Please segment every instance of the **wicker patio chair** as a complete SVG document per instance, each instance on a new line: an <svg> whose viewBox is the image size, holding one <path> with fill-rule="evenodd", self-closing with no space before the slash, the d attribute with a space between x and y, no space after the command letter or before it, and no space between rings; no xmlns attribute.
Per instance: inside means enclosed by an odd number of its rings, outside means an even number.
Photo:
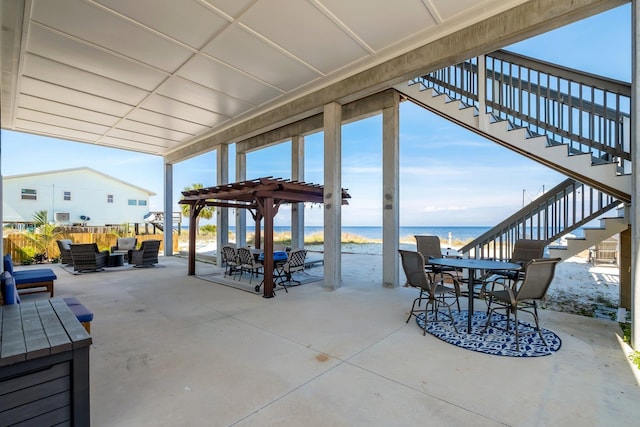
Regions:
<svg viewBox="0 0 640 427"><path fill-rule="evenodd" d="M111 247L111 254L123 254L125 259L128 260L128 254L129 250L134 250L137 245L137 237L120 237L122 238L117 238L116 245Z"/></svg>
<svg viewBox="0 0 640 427"><path fill-rule="evenodd" d="M96 243L88 243L86 244L71 244L70 249L74 271L95 271L102 270L107 264L109 255L109 251L100 251Z"/></svg>
<svg viewBox="0 0 640 427"><path fill-rule="evenodd" d="M133 265L135 267L151 267L158 263L158 255L161 242L160 240L146 240L141 243L140 249L136 250L129 250L128 255L129 264Z"/></svg>
<svg viewBox="0 0 640 427"><path fill-rule="evenodd" d="M70 249L70 245L74 243L69 239L63 239L61 240L57 240L57 244L60 252L61 258L61 264L66 265L71 265L73 262Z"/></svg>

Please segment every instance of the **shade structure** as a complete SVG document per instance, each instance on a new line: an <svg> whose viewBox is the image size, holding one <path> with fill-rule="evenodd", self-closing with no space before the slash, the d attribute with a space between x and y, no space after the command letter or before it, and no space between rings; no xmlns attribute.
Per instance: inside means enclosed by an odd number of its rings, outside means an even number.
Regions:
<svg viewBox="0 0 640 427"><path fill-rule="evenodd" d="M256 222L255 245L258 250L261 246L261 222L264 218L264 276L263 297L268 298L274 297L273 268L273 219L277 213L280 205L285 204L310 202L321 204L324 200L324 189L321 185L270 177L265 177L257 179L192 190L182 191L183 198L178 203L190 205L190 209L188 265L188 275L195 275L195 259L196 221L202 209L208 206L242 209L248 209ZM351 197L346 190L342 189L341 199L343 204L348 204L347 200Z"/></svg>

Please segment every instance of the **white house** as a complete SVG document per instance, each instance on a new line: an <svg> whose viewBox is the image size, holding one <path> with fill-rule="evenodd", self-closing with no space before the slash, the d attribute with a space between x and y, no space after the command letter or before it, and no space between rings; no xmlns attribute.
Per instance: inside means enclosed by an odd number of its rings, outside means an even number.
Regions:
<svg viewBox="0 0 640 427"><path fill-rule="evenodd" d="M149 199L154 193L87 167L75 168L3 177L3 223L16 223L31 222L36 212L44 210L48 211L49 221L63 225L79 224L96 226L129 223L142 223L144 215L149 212Z"/></svg>

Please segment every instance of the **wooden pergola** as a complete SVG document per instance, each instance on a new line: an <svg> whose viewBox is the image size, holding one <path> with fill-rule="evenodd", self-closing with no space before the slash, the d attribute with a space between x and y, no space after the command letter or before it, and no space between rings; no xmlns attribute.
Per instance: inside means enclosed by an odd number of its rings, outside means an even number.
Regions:
<svg viewBox="0 0 640 427"><path fill-rule="evenodd" d="M274 297L273 271L274 267L273 256L273 220L281 204L307 202L322 204L324 200L324 188L320 185L269 177L265 177L252 180L192 190L182 191L183 199L178 203L190 205L189 226L188 275L195 275L196 241L196 221L202 209L208 206L249 210L255 221L255 249L261 249L261 222L264 218L264 276L263 297L268 298ZM344 205L350 197L346 190L342 189L341 201Z"/></svg>

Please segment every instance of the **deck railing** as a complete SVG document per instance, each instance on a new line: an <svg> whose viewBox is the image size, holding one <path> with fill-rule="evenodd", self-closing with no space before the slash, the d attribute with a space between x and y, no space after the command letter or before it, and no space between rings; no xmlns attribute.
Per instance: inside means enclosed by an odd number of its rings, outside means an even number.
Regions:
<svg viewBox="0 0 640 427"><path fill-rule="evenodd" d="M620 204L615 198L571 179L567 179L485 233L463 247L459 251L471 258L489 258L508 259L513 251L515 243L518 239L530 239L543 240L550 244L569 232L576 229L597 218Z"/></svg>
<svg viewBox="0 0 640 427"><path fill-rule="evenodd" d="M630 103L631 84L590 74L505 51L497 51L483 57L476 58L432 72L413 81L424 86L490 114L497 120L508 120L512 126L527 128L532 135L546 135L550 144L564 144L568 146L571 154L590 153L594 163L612 162L618 165L620 174L631 172L630 115ZM484 76L484 86L479 86L479 70ZM479 92L485 95L479 98Z"/></svg>
<svg viewBox="0 0 640 427"><path fill-rule="evenodd" d="M630 114L630 84L601 77L504 51L496 52L438 70L416 79L410 84L419 84L476 109L491 114L494 120L507 120L513 128L526 128L532 136L546 135L549 145L566 144L570 155L590 152L593 164L616 163L618 174L631 173ZM486 257L509 258L516 240L523 238L541 239L550 243L596 218L619 204L614 197L575 181L568 179L467 245L460 250L470 257Z"/></svg>

